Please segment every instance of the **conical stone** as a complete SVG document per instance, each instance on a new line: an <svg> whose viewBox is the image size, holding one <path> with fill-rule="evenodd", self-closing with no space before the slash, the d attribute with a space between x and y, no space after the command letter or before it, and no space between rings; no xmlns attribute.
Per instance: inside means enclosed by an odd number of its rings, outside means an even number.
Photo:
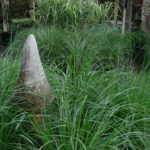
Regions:
<svg viewBox="0 0 150 150"><path fill-rule="evenodd" d="M19 106L23 108L27 111L40 115L42 111L45 107L45 105L51 102L53 98L52 93L52 91L50 87L44 72L40 58L38 49L36 41L34 35L29 35L25 43L24 48L23 60L21 70L20 72L18 84L21 88L21 90L15 95L15 99L19 104ZM37 122L41 122L41 117L40 120L37 116ZM17 96L17 100L16 98Z"/></svg>

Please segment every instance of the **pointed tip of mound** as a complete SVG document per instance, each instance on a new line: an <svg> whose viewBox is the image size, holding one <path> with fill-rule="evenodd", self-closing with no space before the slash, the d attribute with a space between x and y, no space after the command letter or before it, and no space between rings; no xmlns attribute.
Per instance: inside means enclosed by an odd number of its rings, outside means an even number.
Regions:
<svg viewBox="0 0 150 150"><path fill-rule="evenodd" d="M31 34L27 36L24 47L24 51L26 51L27 48L28 50L31 45L33 48L33 45L35 49L35 46L37 50L37 45L35 37L33 34Z"/></svg>
<svg viewBox="0 0 150 150"><path fill-rule="evenodd" d="M27 37L27 41L29 39L35 39L35 36L33 34L29 34Z"/></svg>
<svg viewBox="0 0 150 150"><path fill-rule="evenodd" d="M34 35L32 34L31 34L27 36L26 42L28 41L32 42L30 41L34 41L35 43L36 40Z"/></svg>

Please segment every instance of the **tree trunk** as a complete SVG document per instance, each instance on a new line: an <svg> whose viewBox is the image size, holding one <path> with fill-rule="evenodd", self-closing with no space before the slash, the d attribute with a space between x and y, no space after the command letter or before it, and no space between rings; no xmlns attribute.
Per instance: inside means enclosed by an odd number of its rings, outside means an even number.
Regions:
<svg viewBox="0 0 150 150"><path fill-rule="evenodd" d="M124 8L123 11L123 15L122 28L122 34L124 34L126 29L126 8Z"/></svg>
<svg viewBox="0 0 150 150"><path fill-rule="evenodd" d="M30 0L29 3L30 11L30 15L31 19L35 21L35 0Z"/></svg>
<svg viewBox="0 0 150 150"><path fill-rule="evenodd" d="M115 5L114 18L114 27L117 27L118 18L119 6L119 0L115 0Z"/></svg>
<svg viewBox="0 0 150 150"><path fill-rule="evenodd" d="M123 3L123 8L124 6L123 11L123 15L122 28L122 32L124 35L125 31L129 31L128 30L131 26L132 18L132 14L133 0L124 0Z"/></svg>
<svg viewBox="0 0 150 150"><path fill-rule="evenodd" d="M144 0L143 3L142 16L142 30L146 32L150 32L150 0Z"/></svg>
<svg viewBox="0 0 150 150"><path fill-rule="evenodd" d="M3 32L7 32L9 29L8 16L9 4L9 0L2 0L1 2L2 6L2 10L3 22Z"/></svg>
<svg viewBox="0 0 150 150"><path fill-rule="evenodd" d="M127 10L126 23L127 25L126 26L128 30L131 26L132 20L132 14L133 4L133 0L128 0L127 3Z"/></svg>
<svg viewBox="0 0 150 150"><path fill-rule="evenodd" d="M124 34L126 30L126 21L127 7L127 1L125 0L123 0L123 14L122 27L122 34Z"/></svg>

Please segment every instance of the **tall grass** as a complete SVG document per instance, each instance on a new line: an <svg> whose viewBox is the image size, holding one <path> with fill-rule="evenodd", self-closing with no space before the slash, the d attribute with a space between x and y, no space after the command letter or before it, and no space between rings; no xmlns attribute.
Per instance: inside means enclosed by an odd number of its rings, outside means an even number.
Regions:
<svg viewBox="0 0 150 150"><path fill-rule="evenodd" d="M49 28L45 27L46 28L39 28L30 30L26 30L17 35L16 39L15 39L14 43L11 44L9 48L11 53L14 53L14 56L18 56L22 51L22 48L23 42L28 34L34 34L37 40L38 45L41 56L43 62L47 64L55 64L59 66L65 70L67 69L67 65L71 60L73 64L73 59L76 59L76 68L78 63L78 69L83 67L84 68L82 65L84 61L84 59L88 59L91 64L91 68L96 69L109 70L112 68L119 67L119 65L125 65L129 63L130 54L132 50L131 47L130 40L128 40L119 33L109 30L106 31L101 29L99 30L84 30L86 31L81 30L69 31L65 29L63 30L53 28L53 27Z"/></svg>
<svg viewBox="0 0 150 150"><path fill-rule="evenodd" d="M37 13L38 17L39 15L40 20L46 24L48 23L58 25L62 27L71 26L81 26L85 24L86 24L89 26L96 24L101 23L106 19L108 19L111 15L112 10L113 6L112 3L98 4L98 2L93 1L89 0L83 1L85 0L76 0L78 1L70 0L37 0L37 6L38 4Z"/></svg>
<svg viewBox="0 0 150 150"><path fill-rule="evenodd" d="M1 124L0 128L1 138L0 146L4 149L11 149L20 150L24 149L35 150L51 150L55 149L70 150L98 150L109 149L128 150L126 149L139 150L144 149L146 150L150 148L149 142L150 138L149 134L150 113L149 109L150 105L149 100L150 97L149 92L150 89L149 84L149 76L143 72L137 75L131 70L124 72L120 72L116 70L108 71L93 71L89 68L77 75L74 70L71 63L68 64L68 71L66 74L55 65L45 66L45 70L49 81L55 93L55 98L53 102L43 113L45 128L44 130L35 125L37 132L34 136L32 130L28 128L28 114L18 108L14 108L8 103L10 98L14 92L17 74L19 73L18 65L10 60L4 59L1 68L8 68L8 73L0 71L5 75L0 77L3 82L1 92L1 117L0 115ZM40 139L42 145L40 145L36 139ZM10 85L5 89L9 81ZM14 67L10 67L10 63ZM88 66L88 61L86 61L86 62ZM14 74L14 68L16 73Z"/></svg>
<svg viewBox="0 0 150 150"><path fill-rule="evenodd" d="M128 67L124 69L124 62L130 51L130 45L123 36L115 32L101 31L96 32L92 30L88 33L79 31L72 32L65 30L43 28L30 30L20 33L9 47L5 56L0 58L0 133L0 148L3 150L51 150L127 150L146 150L150 149L150 103L149 101L150 97L149 72L140 71L138 74L134 72L134 69ZM38 125L31 121L32 115L17 107L9 101L15 92L16 83L20 69L20 62L22 55L22 48L25 37L30 33L35 34L39 48L45 72L49 82L54 91L55 97L53 103L46 108L43 113L45 130L41 129ZM30 126L31 122L34 127Z"/></svg>
<svg viewBox="0 0 150 150"><path fill-rule="evenodd" d="M147 149L150 147L149 142L149 124L150 120L148 106L149 108L149 93L148 95L149 86L148 82L149 78L142 73L138 75L133 75L132 71L130 72L122 72L120 73L115 70L108 72L92 72L91 73L89 69L89 73L85 75L81 74L73 81L70 73L60 77L55 71L50 73L53 74L50 76L51 82L55 91L56 98L53 104L45 114L45 123L46 129L43 131L39 130L39 136L42 140L44 144L41 149L48 150L52 149L73 150L87 150L120 149L124 150L129 149L135 149L139 150L143 149Z"/></svg>
<svg viewBox="0 0 150 150"><path fill-rule="evenodd" d="M18 62L19 61L13 61L9 56L6 58L0 58L0 149L3 150L9 150L16 149L15 146L19 147L19 145L21 141L21 134L23 134L23 132L21 132L23 127L24 122L25 124L26 113L23 112L18 109L14 108L13 109L13 105L10 105L10 100L15 90L13 89L15 88L18 75L19 67L20 66Z"/></svg>

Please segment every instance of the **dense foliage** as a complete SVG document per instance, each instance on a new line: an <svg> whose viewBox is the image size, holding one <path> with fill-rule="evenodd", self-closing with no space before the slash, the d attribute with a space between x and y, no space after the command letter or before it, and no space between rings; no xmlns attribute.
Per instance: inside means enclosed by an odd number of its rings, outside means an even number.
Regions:
<svg viewBox="0 0 150 150"><path fill-rule="evenodd" d="M36 36L38 43L39 48L41 55L42 61L46 63L46 64L50 64L54 63L65 70L67 69L67 66L68 62L72 61L76 66L78 71L84 66L81 65L85 65L80 61L88 60L91 65L91 68L96 69L110 70L111 68L115 66L119 66L119 64L127 64L129 60L128 57L129 56L131 52L131 48L130 44L123 36L116 32L99 30L99 32L92 30L88 32L79 30L80 31L72 31L54 29L44 28L40 28L38 29L32 30L19 34L16 40L11 47L11 49L13 49L12 53L19 54L19 52L22 48L22 41L24 41L26 36L31 32Z"/></svg>
<svg viewBox="0 0 150 150"><path fill-rule="evenodd" d="M58 25L64 27L69 25L70 26L80 26L84 24L85 24L88 26L94 25L95 24L102 23L104 20L109 18L112 11L113 6L112 3L109 2L104 4L99 4L94 1L89 0L83 1L85 0L76 0L78 1L70 0L44 0L46 1L41 0L37 0L37 13L41 21L42 22L47 24L48 23Z"/></svg>
<svg viewBox="0 0 150 150"><path fill-rule="evenodd" d="M104 30L101 26L97 28L92 28L88 30L83 30L77 29L74 31L70 31L67 29L61 30L63 29L57 29L53 27L50 28L46 27L42 27L29 30L29 29L22 32L17 35L15 40L12 45L8 48L13 55L17 56L23 51L21 51L23 43L28 34L32 33L36 37L39 48L41 55L42 61L47 64L51 64L54 63L65 70L66 70L68 62L70 61L70 58L77 59L76 62L81 65L80 61L83 61L85 58L89 60L92 68L97 69L109 70L115 67L129 66L128 64L136 65L140 67L143 66L149 66L150 55L149 52L150 47L149 40L150 36L141 32L129 33L124 36L119 33L108 28Z"/></svg>
<svg viewBox="0 0 150 150"><path fill-rule="evenodd" d="M37 24L33 27L33 21L26 19L19 20L17 19L12 20L17 31L14 39L9 44L5 51L0 57L0 150L150 150L150 145L150 81L149 71L150 63L150 36L142 32L130 33L123 35L105 24L101 24L111 17L113 3L98 4L95 0L37 0ZM36 38L42 63L49 83L54 93L55 97L53 101L41 114L44 120L43 128L34 121L34 115L19 107L12 99L18 90L17 83L21 66L23 49L23 45L28 34L34 34ZM20 6L21 1L25 3L28 1L18 0L16 4L12 1L13 5ZM15 16L21 16L16 12L20 10L12 10Z"/></svg>
<svg viewBox="0 0 150 150"><path fill-rule="evenodd" d="M149 83L149 72L142 71L137 74L132 67L128 58L131 53L131 40L136 39L133 35L130 42L129 35L124 37L118 33L110 31L100 31L89 30L89 32L77 30L75 31L61 30L53 28L44 28L34 29L22 32L16 36L15 41L10 45L4 58L0 57L0 104L0 124L0 146L2 150L22 150L26 149L31 150L53 150L57 149L66 150L102 150L106 149L117 150L146 150L150 148L149 140L150 140L149 126L150 122L150 112L149 110L150 104L149 100L150 96L149 92L150 88ZM22 49L25 38L30 33L34 33L36 37L42 60L45 71L50 84L55 94L55 98L52 104L42 113L45 120L45 131L32 121L32 115L17 107L10 101L15 91L16 83L20 69L20 61L22 57ZM35 128L37 134L35 134Z"/></svg>

